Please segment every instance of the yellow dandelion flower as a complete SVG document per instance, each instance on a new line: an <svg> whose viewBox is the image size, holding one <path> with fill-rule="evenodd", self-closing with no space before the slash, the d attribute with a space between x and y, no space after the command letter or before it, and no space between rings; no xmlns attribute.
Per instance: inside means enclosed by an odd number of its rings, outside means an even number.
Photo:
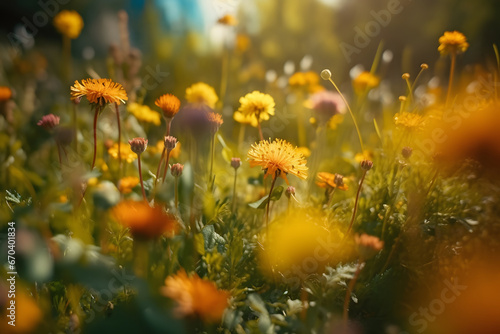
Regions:
<svg viewBox="0 0 500 334"><path fill-rule="evenodd" d="M404 111L404 112L397 113L394 117L394 121L396 126L402 127L406 129L407 130L418 130L422 128L423 127L424 119L423 117L415 113L412 113Z"/></svg>
<svg viewBox="0 0 500 334"><path fill-rule="evenodd" d="M5 86L0 86L0 102L8 101L12 96L12 92L10 88Z"/></svg>
<svg viewBox="0 0 500 334"><path fill-rule="evenodd" d="M261 166L265 173L265 177L270 174L273 178L276 176L281 176L288 184L287 174L291 174L305 180L307 178L308 168L306 165L306 160L302 154L298 152L296 147L294 147L286 141L281 139L275 139L273 142L265 140L255 144L253 144L248 153L248 159L251 167Z"/></svg>
<svg viewBox="0 0 500 334"><path fill-rule="evenodd" d="M174 216L166 213L160 206L155 206L151 207L146 201L140 201L127 200L119 203L112 210L112 214L118 223L130 229L132 234L137 237L144 238L154 238L163 235L172 235L178 230L178 224Z"/></svg>
<svg viewBox="0 0 500 334"><path fill-rule="evenodd" d="M102 106L108 103L118 103L116 104L124 103L128 99L126 91L121 84L113 82L111 79L84 79L80 84L77 80L71 88L71 96L73 100L86 96L89 102L95 104Z"/></svg>
<svg viewBox="0 0 500 334"><path fill-rule="evenodd" d="M132 151L129 144L120 143L120 150L121 160L124 160L128 163L132 163L136 158L137 160L137 154ZM114 143L108 150L108 154L115 159L118 159L118 143Z"/></svg>
<svg viewBox="0 0 500 334"><path fill-rule="evenodd" d="M319 187L327 189L331 189L336 188L340 190L344 190L344 191L348 190L348 186L344 183L344 178L338 174L334 174L326 172L319 172L317 175L317 179L316 183Z"/></svg>
<svg viewBox="0 0 500 334"><path fill-rule="evenodd" d="M254 91L251 93L247 94L239 99L240 104L241 104L238 110L233 117L237 120L242 120L241 124L250 122L251 126L256 126L264 120L268 120L270 116L275 114L275 103L273 98L268 94L262 93L258 91Z"/></svg>
<svg viewBox="0 0 500 334"><path fill-rule="evenodd" d="M373 161L374 157L374 156L373 152L365 149L363 153L357 153L354 158L354 159L357 163L361 163L363 161L367 159Z"/></svg>
<svg viewBox="0 0 500 334"><path fill-rule="evenodd" d="M75 39L79 36L84 24L83 20L79 13L73 10L63 10L57 14L54 18L53 23L57 30L62 34L71 39Z"/></svg>
<svg viewBox="0 0 500 334"><path fill-rule="evenodd" d="M161 96L155 101L155 105L161 108L163 112L164 117L167 118L173 118L178 112L180 108L180 100L175 96L171 94L165 94Z"/></svg>
<svg viewBox="0 0 500 334"><path fill-rule="evenodd" d="M217 22L220 24L226 25L229 26L236 26L238 23L237 19L232 15L228 14L227 14L220 18L219 18Z"/></svg>
<svg viewBox="0 0 500 334"><path fill-rule="evenodd" d="M461 33L457 31L450 32L445 32L439 39L439 44L438 50L442 55L451 54L457 54L464 53L468 49L469 45L465 36Z"/></svg>
<svg viewBox="0 0 500 334"><path fill-rule="evenodd" d="M370 72L366 71L363 71L354 79L352 83L355 91L358 95L378 86L380 82L380 79L375 75Z"/></svg>
<svg viewBox="0 0 500 334"><path fill-rule="evenodd" d="M183 268L174 275L167 277L165 281L165 286L161 288L161 293L165 296L172 299L178 304L174 312L177 317L196 316L207 322L219 322L224 312L228 305L228 300L230 296L229 292L217 289L215 283L202 279L195 273L189 277Z"/></svg>
<svg viewBox="0 0 500 334"><path fill-rule="evenodd" d="M132 103L127 106L127 111L134 115L137 120L149 123L151 123L157 126L161 124L161 118L160 114L152 110L147 106L145 105L141 105L137 103Z"/></svg>
<svg viewBox="0 0 500 334"><path fill-rule="evenodd" d="M127 194L131 193L133 188L137 186L141 180L137 177L133 176L128 176L120 179L118 183L118 190L123 194Z"/></svg>
<svg viewBox="0 0 500 334"><path fill-rule="evenodd" d="M186 100L191 103L202 103L208 106L213 109L218 99L217 95L214 88L202 82L200 82L192 85L186 89Z"/></svg>

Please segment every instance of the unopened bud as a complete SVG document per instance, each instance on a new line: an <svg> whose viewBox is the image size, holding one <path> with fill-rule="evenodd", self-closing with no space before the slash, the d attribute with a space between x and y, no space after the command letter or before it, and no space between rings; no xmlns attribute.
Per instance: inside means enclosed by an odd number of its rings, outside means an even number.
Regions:
<svg viewBox="0 0 500 334"><path fill-rule="evenodd" d="M410 147L403 147L402 152L402 156L406 159L407 159L411 156L413 149Z"/></svg>
<svg viewBox="0 0 500 334"><path fill-rule="evenodd" d="M171 165L171 172L172 176L176 177L180 177L181 176L183 171L184 165L178 163Z"/></svg>
<svg viewBox="0 0 500 334"><path fill-rule="evenodd" d="M285 192L286 197L289 199L290 199L290 197L295 195L295 187L291 186L287 187L287 188Z"/></svg>
<svg viewBox="0 0 500 334"><path fill-rule="evenodd" d="M58 125L60 121L60 117L56 116L52 114L47 114L49 115L44 115L40 121L38 121L37 125L42 127L47 130L51 130L52 129Z"/></svg>
<svg viewBox="0 0 500 334"><path fill-rule="evenodd" d="M174 150L177 144L177 142L178 142L176 137L170 136L165 136L164 139L164 145L166 150L169 151Z"/></svg>
<svg viewBox="0 0 500 334"><path fill-rule="evenodd" d="M238 169L241 165L241 159L239 158L231 158L231 165L234 169Z"/></svg>
<svg viewBox="0 0 500 334"><path fill-rule="evenodd" d="M146 139L138 137L131 140L129 140L129 143L133 152L139 155L145 151L147 147L148 141Z"/></svg>
<svg viewBox="0 0 500 334"><path fill-rule="evenodd" d="M373 162L370 160L365 160L361 161L361 165L360 163L362 169L366 171L370 170L373 166Z"/></svg>
<svg viewBox="0 0 500 334"><path fill-rule="evenodd" d="M330 70L326 69L324 69L321 73L321 75L320 73L322 79L324 80L328 80L330 79L332 75Z"/></svg>
<svg viewBox="0 0 500 334"><path fill-rule="evenodd" d="M344 185L343 178L344 178L343 175L335 173L334 178L334 184L338 187L340 187Z"/></svg>

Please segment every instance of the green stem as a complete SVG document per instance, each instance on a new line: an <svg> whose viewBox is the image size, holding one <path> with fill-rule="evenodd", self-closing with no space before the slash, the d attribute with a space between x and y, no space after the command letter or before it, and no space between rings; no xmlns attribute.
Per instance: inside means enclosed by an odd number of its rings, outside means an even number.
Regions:
<svg viewBox="0 0 500 334"><path fill-rule="evenodd" d="M279 175L279 171L278 169L276 173L273 177L273 180L271 186L267 203L266 214L266 223L267 235L269 231L269 212L272 192L277 178Z"/></svg>
<svg viewBox="0 0 500 334"><path fill-rule="evenodd" d="M117 119L118 129L118 153L119 169L121 172L122 166L121 147L121 124L120 117L119 108L117 103L115 103L115 107Z"/></svg>
<svg viewBox="0 0 500 334"><path fill-rule="evenodd" d="M97 122L99 111L99 107L96 106L95 111L93 125L93 141L94 139L93 146L94 144L93 160L91 166L91 170L93 170L95 165L96 158L97 144Z"/></svg>
<svg viewBox="0 0 500 334"><path fill-rule="evenodd" d="M175 204L175 208L178 209L178 177L175 177L174 182L174 190Z"/></svg>
<svg viewBox="0 0 500 334"><path fill-rule="evenodd" d="M212 181L213 175L213 168L215 152L215 135L214 133L211 143L210 164L210 169L208 183L208 189L212 190L213 188L213 179Z"/></svg>
<svg viewBox="0 0 500 334"><path fill-rule="evenodd" d="M355 220L358 206L360 193L362 188L363 183L367 172L366 170L363 170L363 174L359 184L355 200L355 202L352 216L346 235L348 235L349 234L351 230Z"/></svg>
<svg viewBox="0 0 500 334"><path fill-rule="evenodd" d="M349 306L352 292L354 288L356 282L359 276L363 262L360 259L357 266L356 271L353 278L350 282L346 292L346 295L344 300L343 313L343 320L345 325L347 324L348 318Z"/></svg>
<svg viewBox="0 0 500 334"><path fill-rule="evenodd" d="M454 76L454 72L456 63L456 55L457 54L453 53L451 55L451 62L450 71L448 88L445 106L448 106L450 101L452 88L453 80Z"/></svg>
<svg viewBox="0 0 500 334"><path fill-rule="evenodd" d="M138 169L140 181L142 192L143 198L147 203L147 199L143 183L142 171L141 164L141 157L139 153L138 155Z"/></svg>
<svg viewBox="0 0 500 334"><path fill-rule="evenodd" d="M164 185L165 181L168 168L168 166L171 150L167 150L166 155L166 159L165 163L163 177L162 182Z"/></svg>
<svg viewBox="0 0 500 334"><path fill-rule="evenodd" d="M335 83L331 78L327 79L331 82L334 87L341 97L347 108L350 114L356 129L360 144L361 148L361 151L364 155L364 151L365 152L363 143L360 130L359 129L357 122L351 109L347 101L344 96L339 89Z"/></svg>
<svg viewBox="0 0 500 334"><path fill-rule="evenodd" d="M235 212L236 210L236 194L237 176L237 169L235 169L234 183L233 186L233 196L232 211Z"/></svg>

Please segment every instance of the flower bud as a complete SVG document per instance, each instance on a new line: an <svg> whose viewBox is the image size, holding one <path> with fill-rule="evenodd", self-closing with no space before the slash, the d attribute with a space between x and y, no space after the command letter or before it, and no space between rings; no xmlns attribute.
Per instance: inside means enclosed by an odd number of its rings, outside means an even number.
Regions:
<svg viewBox="0 0 500 334"><path fill-rule="evenodd" d="M365 160L361 161L361 168L366 171L370 170L373 166L373 162L370 160Z"/></svg>
<svg viewBox="0 0 500 334"><path fill-rule="evenodd" d="M177 142L178 142L176 137L170 136L165 136L164 139L164 145L166 150L169 151L174 150L177 144Z"/></svg>
<svg viewBox="0 0 500 334"><path fill-rule="evenodd" d="M128 141L131 147L131 150L135 153L139 155L145 151L147 147L148 141L148 140L139 137Z"/></svg>
<svg viewBox="0 0 500 334"><path fill-rule="evenodd" d="M413 149L410 147L403 147L402 152L402 156L406 159L407 159L411 156Z"/></svg>
<svg viewBox="0 0 500 334"><path fill-rule="evenodd" d="M344 185L343 178L344 178L343 175L335 173L334 178L334 184L338 187L342 187Z"/></svg>
<svg viewBox="0 0 500 334"><path fill-rule="evenodd" d="M241 165L241 159L239 158L231 158L231 165L235 170L239 168Z"/></svg>
<svg viewBox="0 0 500 334"><path fill-rule="evenodd" d="M332 75L330 70L326 69L324 69L321 73L320 75L323 80L328 80L330 79Z"/></svg>
<svg viewBox="0 0 500 334"><path fill-rule="evenodd" d="M290 197L295 195L295 187L291 186L287 187L287 188L285 192L286 197L289 199L290 199Z"/></svg>
<svg viewBox="0 0 500 334"><path fill-rule="evenodd" d="M176 177L180 177L181 176L183 171L184 165L178 163L171 165L171 172L172 176Z"/></svg>
<svg viewBox="0 0 500 334"><path fill-rule="evenodd" d="M42 127L47 130L50 130L59 125L60 119L60 117L56 116L53 114L47 114L49 115L44 115L40 121L38 121L37 125Z"/></svg>

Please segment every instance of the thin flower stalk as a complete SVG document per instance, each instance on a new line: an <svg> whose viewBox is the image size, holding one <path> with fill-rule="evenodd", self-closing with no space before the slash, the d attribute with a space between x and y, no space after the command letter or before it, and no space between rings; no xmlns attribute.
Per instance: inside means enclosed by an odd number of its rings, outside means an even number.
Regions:
<svg viewBox="0 0 500 334"><path fill-rule="evenodd" d="M328 80L334 87L341 97L345 104L349 112L355 126L360 144L361 148L361 152L365 152L364 147L364 146L361 134L359 127L353 113L347 101L344 96L331 77L331 72L328 70L323 70L321 74L321 75L324 80Z"/></svg>

